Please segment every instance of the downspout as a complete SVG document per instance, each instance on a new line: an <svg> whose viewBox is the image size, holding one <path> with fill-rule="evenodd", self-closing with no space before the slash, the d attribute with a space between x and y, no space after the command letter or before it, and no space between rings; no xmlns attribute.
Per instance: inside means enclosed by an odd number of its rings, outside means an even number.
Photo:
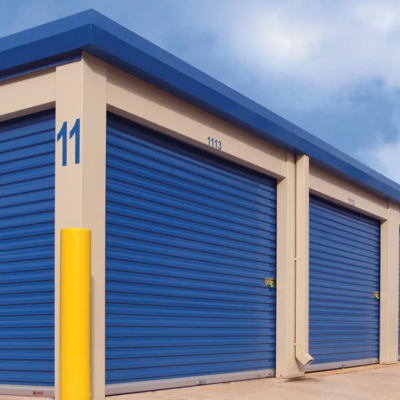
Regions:
<svg viewBox="0 0 400 400"><path fill-rule="evenodd" d="M296 360L305 367L311 364L314 359L309 353L309 157L305 155L296 156L296 259L296 309L295 339L296 337L295 348Z"/></svg>

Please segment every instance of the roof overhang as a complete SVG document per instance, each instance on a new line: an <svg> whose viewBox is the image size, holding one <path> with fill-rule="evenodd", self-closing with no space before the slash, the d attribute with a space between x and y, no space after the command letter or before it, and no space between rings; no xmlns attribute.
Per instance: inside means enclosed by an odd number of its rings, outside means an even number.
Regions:
<svg viewBox="0 0 400 400"><path fill-rule="evenodd" d="M400 185L394 182L300 128L193 67L92 9L53 22L0 39L0 81L26 73L80 59L83 50L180 98L295 154L307 154L312 162L362 187L390 200L400 203Z"/></svg>

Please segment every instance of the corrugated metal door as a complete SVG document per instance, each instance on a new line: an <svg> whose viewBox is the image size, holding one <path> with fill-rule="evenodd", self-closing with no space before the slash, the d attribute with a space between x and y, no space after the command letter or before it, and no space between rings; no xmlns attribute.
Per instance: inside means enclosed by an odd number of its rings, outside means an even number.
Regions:
<svg viewBox="0 0 400 400"><path fill-rule="evenodd" d="M380 290L380 222L318 198L311 195L310 200L310 352L316 361L309 367L310 371L376 363L379 357L379 301L372 295Z"/></svg>
<svg viewBox="0 0 400 400"><path fill-rule="evenodd" d="M275 364L275 290L265 286L264 278L275 277L276 263L276 183L272 179L140 126L109 115L107 137L106 273L106 384L165 380L128 389L118 389L131 391L162 387L181 386L272 374ZM257 371L249 374L225 375L244 371ZM204 379L179 379L209 375ZM107 394L119 392L108 389Z"/></svg>
<svg viewBox="0 0 400 400"><path fill-rule="evenodd" d="M54 134L55 128L54 111L0 124L0 384L40 386L54 386L54 215L55 153Z"/></svg>

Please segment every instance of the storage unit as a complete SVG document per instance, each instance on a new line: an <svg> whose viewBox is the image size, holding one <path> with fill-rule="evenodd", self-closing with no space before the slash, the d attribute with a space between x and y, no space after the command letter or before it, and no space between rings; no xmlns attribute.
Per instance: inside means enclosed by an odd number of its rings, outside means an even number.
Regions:
<svg viewBox="0 0 400 400"><path fill-rule="evenodd" d="M379 362L379 323L380 251L380 222L311 195L310 203L310 351L314 358L314 362L308 369L312 371L370 364Z"/></svg>
<svg viewBox="0 0 400 400"><path fill-rule="evenodd" d="M0 384L36 386L54 386L54 217L55 157L54 131L55 125L54 112L21 118L10 122L0 123L0 321Z"/></svg>
<svg viewBox="0 0 400 400"><path fill-rule="evenodd" d="M0 394L60 397L61 386L62 353L81 359L76 349L59 344L72 331L83 333L79 349L88 357L79 364L87 394L91 383L92 400L149 390L267 377L296 378L309 371L374 363L390 364L398 361L400 204L400 186L96 12L91 10L0 40L0 306ZM91 231L91 278L65 280L61 275L62 228L83 228ZM91 317L71 318L76 325L61 321L60 304L83 304L64 300L77 292L91 295ZM62 253L69 259L62 264L76 267L67 251Z"/></svg>
<svg viewBox="0 0 400 400"><path fill-rule="evenodd" d="M199 379L212 382L231 380L226 374L241 373L247 378L272 375L275 365L275 290L265 286L265 277L276 277L276 182L266 176L244 168L125 120L109 114L107 134L106 271L106 380L107 384L154 381L153 388L175 387ZM158 381L167 379L174 382Z"/></svg>

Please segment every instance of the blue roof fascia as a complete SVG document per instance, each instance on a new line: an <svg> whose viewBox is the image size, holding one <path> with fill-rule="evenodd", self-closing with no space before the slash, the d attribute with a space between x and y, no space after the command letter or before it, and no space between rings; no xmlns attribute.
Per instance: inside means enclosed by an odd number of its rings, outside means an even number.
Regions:
<svg viewBox="0 0 400 400"><path fill-rule="evenodd" d="M384 197L400 203L400 186L394 182L286 120L172 55L118 24L93 10L89 10L0 40L0 77L5 68L15 68L28 65L43 60L83 50L111 64L242 128L296 154L307 154L313 162L332 172ZM8 53L9 61L3 61L4 53Z"/></svg>
<svg viewBox="0 0 400 400"><path fill-rule="evenodd" d="M76 60L81 57L81 53L84 48L92 43L92 23L95 12L91 10L90 11L81 13L68 17L18 33L0 39L0 80L3 80L26 73Z"/></svg>
<svg viewBox="0 0 400 400"><path fill-rule="evenodd" d="M80 50L78 51L73 51L66 53L64 53L58 56L51 57L26 64L20 67L14 67L7 70L0 74L0 82L30 73L57 66L66 64L72 62L78 61L82 59L82 51Z"/></svg>

